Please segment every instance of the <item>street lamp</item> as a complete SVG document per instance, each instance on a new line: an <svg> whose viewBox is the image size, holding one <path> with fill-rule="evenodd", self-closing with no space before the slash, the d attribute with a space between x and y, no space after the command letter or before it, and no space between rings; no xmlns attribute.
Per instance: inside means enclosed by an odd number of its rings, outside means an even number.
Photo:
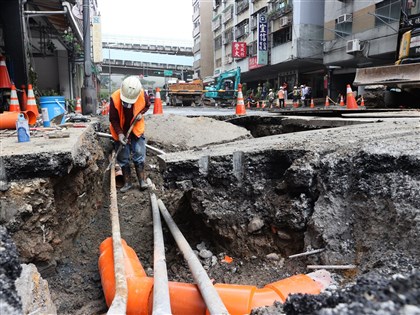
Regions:
<svg viewBox="0 0 420 315"><path fill-rule="evenodd" d="M112 93L112 89L111 68L111 47L114 47L118 45L115 43L113 44L109 44L108 47L108 56L109 74L109 82L108 87L109 97L110 97Z"/></svg>
<svg viewBox="0 0 420 315"><path fill-rule="evenodd" d="M111 86L112 82L111 77L111 51L109 47L108 49L108 56L109 72L109 84L108 82L109 89L109 93L108 97L110 97L112 92L112 88Z"/></svg>

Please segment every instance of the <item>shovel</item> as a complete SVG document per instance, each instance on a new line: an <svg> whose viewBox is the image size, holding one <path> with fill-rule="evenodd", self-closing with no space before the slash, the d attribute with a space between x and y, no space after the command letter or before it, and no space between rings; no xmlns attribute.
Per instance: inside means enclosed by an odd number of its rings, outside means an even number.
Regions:
<svg viewBox="0 0 420 315"><path fill-rule="evenodd" d="M116 152L114 150L113 156L112 154L111 160L107 168L106 167L106 171L110 170L111 166L114 165L115 165L116 159L121 150L125 145L120 144ZM140 112L135 118L132 123L124 138L124 142L128 142L127 141L132 131L134 126L137 121L141 120L142 116L142 115Z"/></svg>

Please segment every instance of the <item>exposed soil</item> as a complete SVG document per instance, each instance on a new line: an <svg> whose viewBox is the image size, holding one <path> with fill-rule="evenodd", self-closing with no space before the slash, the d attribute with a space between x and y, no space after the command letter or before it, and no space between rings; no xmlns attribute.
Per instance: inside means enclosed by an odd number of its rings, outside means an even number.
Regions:
<svg viewBox="0 0 420 315"><path fill-rule="evenodd" d="M191 246L195 249L210 277L218 283L234 283L261 286L298 273L307 273L306 264L358 262L358 270L332 272L334 283L320 296L292 296L285 305L277 303L270 307L253 310L255 314L420 314L420 276L418 272L420 248L415 244L420 231L418 193L420 168L418 160L356 154L336 167L335 163L303 151L278 152L274 150L263 155L246 157L254 176L247 177L240 186L232 185L235 181L223 166L231 162L222 158L217 161L219 168L205 180L185 170L183 174L159 170L159 159L149 151L146 163L146 173L156 186L156 195L163 201ZM111 148L109 140L99 138L99 142L90 141L87 150L97 154L92 165L74 171L64 179L21 181L11 188L13 192L25 191L25 203L5 206L15 209L14 219L5 224L17 242L22 261L36 263L43 277L48 280L52 296L59 314L102 314L107 312L97 265L100 243L111 235L109 212L109 178L102 175L108 163L105 158ZM168 153L188 149L196 149L218 142L230 141L228 135L235 140L250 138L250 133L238 127L208 118L189 118L173 116L148 116L146 136L148 143ZM135 187L125 194L117 193L122 237L136 252L148 276L153 276L153 232L149 196L148 192L139 190L133 171ZM163 223L169 281L193 283L192 276L168 229ZM360 186L360 190L370 187L359 199L347 198L353 201L354 212L343 206L343 201L336 196L348 193L345 182ZM293 259L286 258L292 254L324 246L327 251L321 254ZM30 220L34 222L33 231L19 232L19 228ZM353 228L336 230L328 226L332 222ZM32 244L24 245L27 235L33 236ZM107 131L107 123L103 120L100 131ZM410 239L399 240L403 230ZM224 261L225 255L234 258L230 264ZM359 173L350 176L359 167Z"/></svg>

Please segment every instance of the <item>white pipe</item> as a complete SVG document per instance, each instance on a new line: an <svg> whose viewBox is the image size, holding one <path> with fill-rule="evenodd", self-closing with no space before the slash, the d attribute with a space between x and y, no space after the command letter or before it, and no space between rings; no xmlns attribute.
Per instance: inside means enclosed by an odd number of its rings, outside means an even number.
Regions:
<svg viewBox="0 0 420 315"><path fill-rule="evenodd" d="M115 175L115 168L113 164L110 174L110 213L112 229L113 251L115 282L115 295L111 305L106 315L112 315L125 314L128 297L128 288L125 275L124 259L124 255L122 246L118 211L117 200L117 195Z"/></svg>
<svg viewBox="0 0 420 315"><path fill-rule="evenodd" d="M190 270L204 300L210 314L214 315L229 314L227 309L203 267L182 233L176 225L160 198L158 201L158 205L162 215L168 226L177 244L189 266Z"/></svg>
<svg viewBox="0 0 420 315"><path fill-rule="evenodd" d="M65 9L66 12L70 19L70 24L71 24L73 29L76 31L76 35L79 40L83 46L84 41L83 34L82 36L82 32L79 28L79 26L72 13L71 6L67 1L65 1L61 3Z"/></svg>
<svg viewBox="0 0 420 315"><path fill-rule="evenodd" d="M314 254L319 253L325 250L326 249L318 249L310 251L309 251L293 255L288 256L288 258L294 258L304 256L310 255Z"/></svg>
<svg viewBox="0 0 420 315"><path fill-rule="evenodd" d="M158 206L156 196L154 193L150 193L151 205L153 217L154 254L154 275L153 298L153 315L163 315L172 314L171 309L169 290L167 270L164 244L161 220ZM148 182L152 183L148 178Z"/></svg>

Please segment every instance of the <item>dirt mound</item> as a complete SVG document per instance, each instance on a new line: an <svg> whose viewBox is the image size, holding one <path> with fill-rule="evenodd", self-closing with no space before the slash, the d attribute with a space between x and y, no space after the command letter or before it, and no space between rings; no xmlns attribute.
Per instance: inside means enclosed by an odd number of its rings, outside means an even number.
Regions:
<svg viewBox="0 0 420 315"><path fill-rule="evenodd" d="M159 143L161 146L177 148L177 150L195 148L217 143L223 143L252 137L249 131L244 128L233 125L232 124L206 117L194 117L192 118L174 115L146 115L146 129L145 136L149 143Z"/></svg>

